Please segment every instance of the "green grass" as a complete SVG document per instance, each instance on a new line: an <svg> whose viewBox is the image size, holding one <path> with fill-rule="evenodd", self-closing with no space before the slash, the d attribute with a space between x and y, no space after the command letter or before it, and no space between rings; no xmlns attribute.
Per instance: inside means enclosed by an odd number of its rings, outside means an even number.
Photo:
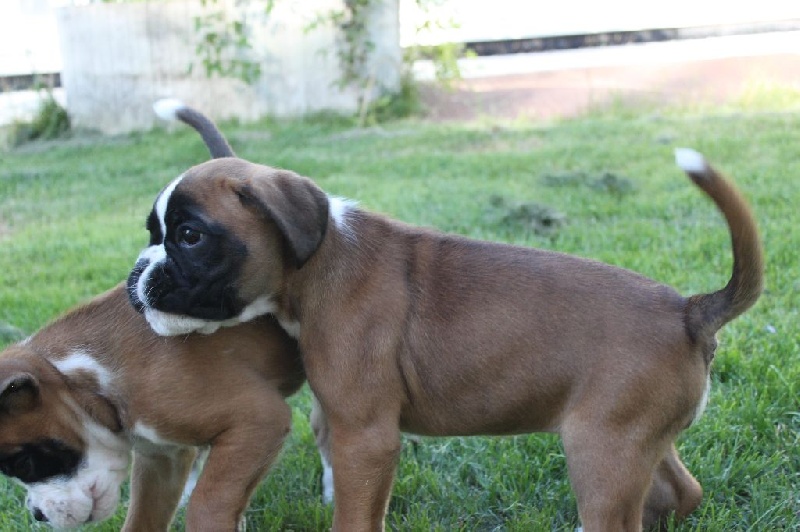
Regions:
<svg viewBox="0 0 800 532"><path fill-rule="evenodd" d="M676 530L800 530L800 406L799 257L800 95L771 88L725 106L673 109L616 107L611 110L596 110L581 119L552 123L441 125L407 121L356 131L342 121L268 122L224 127L238 153L251 160L289 168L314 178L327 192L360 200L362 206L410 222L481 238L555 249L627 267L691 293L718 288L727 281L731 261L727 230L719 214L674 166L672 151L675 146L695 147L732 176L755 207L767 252L767 289L758 306L723 330L713 373L714 386L707 414L679 438L679 450L706 492L702 506ZM55 315L125 278L140 248L148 242L143 222L156 192L183 169L208 157L197 135L180 127L175 133L155 132L109 139L80 137L66 141L31 144L0 156L0 323L9 335L32 332ZM506 438L424 439L419 446L405 444L387 519L389 528L407 530L571 530L579 523L560 444L551 434ZM330 525L331 510L319 503L319 465L307 419L310 398L306 389L290 401L295 411L294 428L279 462L258 492L247 515L251 530L323 530ZM540 204L564 215L566 222L553 231L537 233L513 217L497 216L493 195L511 204ZM25 530L35 527L23 506L23 490L2 479L0 483L0 530ZM623 194L592 184L608 174L631 186ZM111 521L92 530L117 530L124 519L124 509Z"/></svg>

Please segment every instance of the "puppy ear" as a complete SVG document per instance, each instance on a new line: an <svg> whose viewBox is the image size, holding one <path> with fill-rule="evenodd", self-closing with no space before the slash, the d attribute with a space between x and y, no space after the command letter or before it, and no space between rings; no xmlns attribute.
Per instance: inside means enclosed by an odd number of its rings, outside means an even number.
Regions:
<svg viewBox="0 0 800 532"><path fill-rule="evenodd" d="M116 433L122 430L122 425L117 408L105 396L81 387L81 388L73 390L74 396L80 407L95 421L101 425Z"/></svg>
<svg viewBox="0 0 800 532"><path fill-rule="evenodd" d="M39 383L35 376L26 372L17 372L6 376L0 383L0 412L22 413L28 411L34 407L39 403Z"/></svg>
<svg viewBox="0 0 800 532"><path fill-rule="evenodd" d="M301 268L321 244L326 232L328 222L329 204L327 195L309 179L288 171L276 170L245 179L238 185L237 194L244 205L254 207L277 225L287 243L296 267Z"/></svg>

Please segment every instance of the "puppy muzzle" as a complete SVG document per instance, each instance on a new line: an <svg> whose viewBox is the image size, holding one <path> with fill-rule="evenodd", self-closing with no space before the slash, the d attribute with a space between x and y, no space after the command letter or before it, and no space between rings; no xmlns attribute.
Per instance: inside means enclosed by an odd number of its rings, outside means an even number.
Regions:
<svg viewBox="0 0 800 532"><path fill-rule="evenodd" d="M131 303L137 312L143 313L147 305L139 298L138 291L139 282L142 274L149 265L150 261L146 259L138 259L128 278L126 287L130 303Z"/></svg>

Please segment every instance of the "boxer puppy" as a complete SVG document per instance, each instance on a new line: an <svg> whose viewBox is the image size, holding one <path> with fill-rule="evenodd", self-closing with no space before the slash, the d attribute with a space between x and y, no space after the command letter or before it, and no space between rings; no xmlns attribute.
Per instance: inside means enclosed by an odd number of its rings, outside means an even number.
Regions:
<svg viewBox="0 0 800 532"><path fill-rule="evenodd" d="M515 434L548 430L561 436L584 531L638 531L672 513L683 518L699 505L703 491L679 459L674 442L679 433L699 417L707 401L717 330L755 304L763 288L763 256L755 222L743 197L697 152L684 149L676 151L677 163L724 214L732 238L733 272L725 288L685 298L669 287L622 268L555 252L480 241L403 224L328 196L306 177L234 158L221 158L193 167L171 182L158 196L148 220L152 244L141 253L129 279L129 297L159 335L181 334L250 319L252 315L269 311L298 340L307 376L323 411L315 416L319 440L329 440L336 496L333 529L341 532L381 530L390 493L402 430L427 435Z"/></svg>
<svg viewBox="0 0 800 532"><path fill-rule="evenodd" d="M167 531L177 507L198 446L211 446L206 463L191 496L186 517L187 531L234 531L253 491L277 455L290 428L291 414L284 398L296 391L305 380L296 345L269 316L210 335L193 334L165 339L154 334L143 317L130 306L123 283L51 323L30 338L7 348L0 356L0 471L27 486L27 504L35 519L61 529L103 520L114 513L120 499L120 484L127 478L129 461L133 455L129 508L123 531Z"/></svg>

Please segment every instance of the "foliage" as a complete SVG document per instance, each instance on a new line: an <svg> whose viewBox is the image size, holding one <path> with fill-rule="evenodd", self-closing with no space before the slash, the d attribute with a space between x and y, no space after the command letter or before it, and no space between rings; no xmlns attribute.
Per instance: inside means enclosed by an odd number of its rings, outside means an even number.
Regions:
<svg viewBox="0 0 800 532"><path fill-rule="evenodd" d="M312 30L322 25L331 24L338 28L341 41L337 51L341 72L341 77L338 83L340 89L352 85L362 89L366 88L370 81L367 72L367 67L370 56L375 47L369 36L369 22L370 12L380 0L343 0L343 7L339 10L331 10L326 13L318 14L317 19L309 25L307 29Z"/></svg>
<svg viewBox="0 0 800 532"><path fill-rule="evenodd" d="M244 20L229 20L227 9L221 8L193 17L195 31L198 38L195 50L202 64L207 77L215 76L237 78L249 84L255 83L261 77L261 65L257 60L249 58L253 49L247 30L247 26ZM217 3L217 0L201 0L204 7ZM267 9L271 9L272 0L269 0ZM189 68L191 72L195 65L191 64Z"/></svg>
<svg viewBox="0 0 800 532"><path fill-rule="evenodd" d="M404 52L400 86L398 91L390 91L383 87L375 87L375 80L369 68L370 60L375 47L369 33L370 18L382 0L343 0L342 8L318 13L305 31L313 31L323 26L332 25L338 29L339 43L336 52L341 72L335 88L342 90L349 87L357 90L360 96L359 124L363 124L416 114L421 107L411 70L414 61L421 58L429 59L433 62L437 79L445 85L460 77L457 60L466 54L464 46L457 43L446 43L435 46L412 46ZM249 84L255 83L261 77L262 69L258 59L254 55L247 22L243 15L237 19L231 19L228 10L221 8L193 17L198 40L195 50L207 76L235 77ZM443 22L431 16L418 30L455 25L453 21ZM277 0L241 0L240 4L256 1L264 1L264 13L270 14ZM424 9L427 4L435 4L439 0L415 0ZM367 95L376 89L379 95L372 103L368 102ZM204 7L217 4L218 0L201 0Z"/></svg>
<svg viewBox="0 0 800 532"><path fill-rule="evenodd" d="M407 72L402 75L399 91L395 93L385 93L378 97L367 106L362 106L362 111L359 117L358 124L362 126L368 123L380 123L413 116L421 114L422 110L418 86L411 73Z"/></svg>
<svg viewBox="0 0 800 532"><path fill-rule="evenodd" d="M18 145L37 140L48 140L65 136L70 130L70 121L67 111L56 101L51 92L42 89L43 96L39 110L30 122L18 121L12 125L10 139L11 145Z"/></svg>
<svg viewBox="0 0 800 532"><path fill-rule="evenodd" d="M322 24L332 24L339 29L340 44L337 50L341 73L338 83L339 88L354 87L359 89L363 101L374 87L374 79L368 67L375 47L369 33L369 20L382 0L343 0L343 8L320 14L308 29L312 30ZM412 46L404 51L400 90L396 92L391 92L382 87L377 88L381 94L376 101L369 105L362 101L359 122L362 126L367 122L379 122L386 119L412 116L422 108L411 70L414 62L421 58L431 59L435 67L436 78L445 85L461 77L457 59L464 55L464 46L457 43L445 43L437 46ZM456 25L452 21L445 23L430 16L417 31L437 26ZM438 0L415 0L419 6L430 15L426 7L431 4L436 4Z"/></svg>

